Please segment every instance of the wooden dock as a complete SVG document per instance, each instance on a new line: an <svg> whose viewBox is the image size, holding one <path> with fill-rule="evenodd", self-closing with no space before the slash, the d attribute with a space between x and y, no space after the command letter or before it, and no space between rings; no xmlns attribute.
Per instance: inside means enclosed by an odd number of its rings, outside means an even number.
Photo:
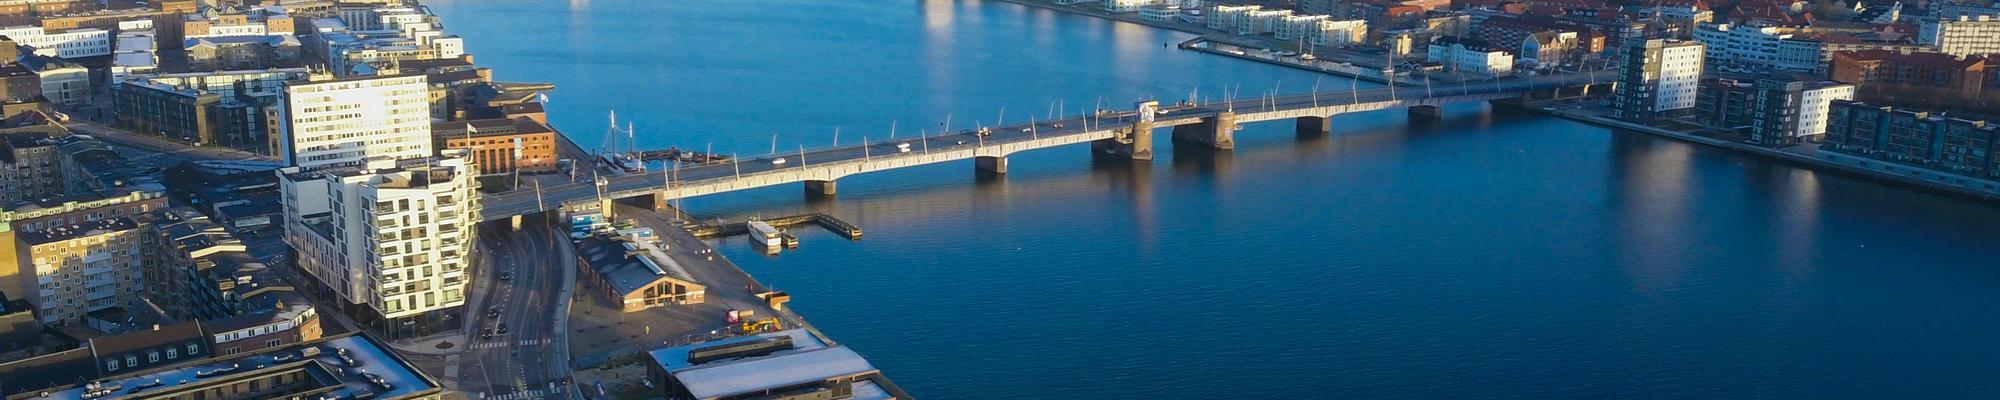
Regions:
<svg viewBox="0 0 2000 400"><path fill-rule="evenodd" d="M823 213L811 213L760 220L776 228L787 228L808 225L815 225L851 240L858 240L864 234L861 228L831 215ZM689 227L690 233L699 238L727 237L748 234L747 221L712 224L700 224Z"/></svg>

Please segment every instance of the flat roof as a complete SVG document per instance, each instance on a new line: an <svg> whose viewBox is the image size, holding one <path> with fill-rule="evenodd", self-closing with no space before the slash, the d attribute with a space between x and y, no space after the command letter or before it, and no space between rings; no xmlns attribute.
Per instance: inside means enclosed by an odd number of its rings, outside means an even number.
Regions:
<svg viewBox="0 0 2000 400"><path fill-rule="evenodd" d="M114 217L84 223L49 227L40 231L19 233L19 238L24 242L34 245L50 243L77 238L124 231L135 229L138 225L129 218L121 217Z"/></svg>
<svg viewBox="0 0 2000 400"><path fill-rule="evenodd" d="M656 362L696 398L712 398L826 380L832 378L879 372L872 364L850 349L840 346L829 346L806 330L797 328L782 331L660 349L650 353ZM696 364L689 363L689 354L694 350L782 336L790 337L794 348L754 357L725 359ZM865 387L857 382L856 398L892 398L884 389L871 383ZM875 396L862 396L866 392Z"/></svg>
<svg viewBox="0 0 2000 400"><path fill-rule="evenodd" d="M266 369L281 366L305 367L300 362L315 363L331 373L312 375L322 387L336 387L328 394L341 398L361 398L371 394L373 398L392 399L437 388L436 384L409 364L388 351L384 345L364 335L352 335L344 337L290 346L279 350L262 352L236 357L210 359L196 364L180 366L95 382L99 388L115 388L113 393L122 397L145 397L133 395L166 392L188 385L200 385L205 381L226 381L237 376L260 373ZM83 400L87 398L88 386L79 385L56 391L37 399ZM317 349L317 355L307 355L307 348Z"/></svg>

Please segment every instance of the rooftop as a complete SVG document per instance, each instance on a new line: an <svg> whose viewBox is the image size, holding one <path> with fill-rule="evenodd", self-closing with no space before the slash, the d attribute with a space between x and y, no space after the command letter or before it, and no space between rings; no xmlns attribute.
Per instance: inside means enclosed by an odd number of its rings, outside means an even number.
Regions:
<svg viewBox="0 0 2000 400"><path fill-rule="evenodd" d="M388 350L386 345L367 336L352 335L234 357L210 359L205 361L115 377L111 379L63 388L35 399L81 400L101 398L88 394L93 392L138 398L203 387L210 384L220 384L244 377L305 369L307 383L315 388L332 388L328 395L338 398L400 399L440 391L434 381Z"/></svg>
<svg viewBox="0 0 2000 400"><path fill-rule="evenodd" d="M588 266L620 293L631 293L644 288L665 277L689 283L698 283L684 267L650 243L630 240L620 236L605 234L586 238L578 243L578 251Z"/></svg>
<svg viewBox="0 0 2000 400"><path fill-rule="evenodd" d="M698 399L715 398L823 381L836 378L879 373L873 365L850 349L840 346L830 346L803 328L660 349L649 353L655 362ZM695 353L714 350L721 347L769 340L789 340L790 347L762 354L693 362ZM882 386L870 380L857 380L855 384L855 399L881 399L896 398L897 389Z"/></svg>
<svg viewBox="0 0 2000 400"><path fill-rule="evenodd" d="M1897 51L1883 50L1860 50L1839 52L1835 55L1857 61L1877 61L1907 64L1919 64L1961 68L1968 68L1985 62L1986 58L1977 56L1964 57L1941 53L1927 52L1917 52L1905 53Z"/></svg>
<svg viewBox="0 0 2000 400"><path fill-rule="evenodd" d="M51 243L78 238L125 231L137 228L137 224L133 220L122 217L115 217L75 224L49 227L40 231L17 233L20 240L31 245L37 245Z"/></svg>

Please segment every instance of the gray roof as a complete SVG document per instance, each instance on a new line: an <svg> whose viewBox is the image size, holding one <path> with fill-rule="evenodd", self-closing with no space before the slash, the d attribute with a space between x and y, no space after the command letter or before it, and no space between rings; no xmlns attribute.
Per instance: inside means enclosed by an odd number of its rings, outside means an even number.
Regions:
<svg viewBox="0 0 2000 400"><path fill-rule="evenodd" d="M578 244L578 249L587 266L622 295L639 290L664 278L669 278L689 283L698 283L677 262L667 257L648 257L646 248L629 249L625 246L632 243L609 235L599 235L586 238Z"/></svg>
<svg viewBox="0 0 2000 400"><path fill-rule="evenodd" d="M794 385L823 381L833 378L859 375L879 372L874 366L849 348L838 346L830 347L802 328L661 349L650 353L656 363L698 399L707 399ZM688 363L689 355L693 350L775 337L790 336L794 348L760 356L717 360L699 364Z"/></svg>

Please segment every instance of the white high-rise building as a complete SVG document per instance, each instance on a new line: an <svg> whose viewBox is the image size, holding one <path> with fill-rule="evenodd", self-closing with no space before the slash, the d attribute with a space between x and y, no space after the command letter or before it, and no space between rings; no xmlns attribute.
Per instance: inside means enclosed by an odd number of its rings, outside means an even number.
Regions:
<svg viewBox="0 0 2000 400"><path fill-rule="evenodd" d="M112 37L109 30L90 28L69 29L56 32L49 32L38 26L22 26L14 27L0 28L0 36L5 36L18 44L34 48L34 54L65 58L78 58L110 55L112 51Z"/></svg>
<svg viewBox="0 0 2000 400"><path fill-rule="evenodd" d="M372 330L392 338L415 337L458 328L469 279L466 273L479 210L475 167L468 162L468 150L446 150L441 156L400 160L372 156L360 165L320 168L288 167L281 170L287 241L298 253L298 265L340 298L356 319Z"/></svg>
<svg viewBox="0 0 2000 400"><path fill-rule="evenodd" d="M280 152L288 165L308 168L356 164L367 158L380 156L395 160L426 157L432 154L432 139L430 133L430 111L426 78L421 75L386 75L382 76L360 76L314 81L300 81L287 84L279 117L282 125Z"/></svg>
<svg viewBox="0 0 2000 400"><path fill-rule="evenodd" d="M1960 16L1954 19L1933 20L1925 21L1919 32L1919 43L1937 46L1940 53L1962 56L1968 56L2000 53L2000 18L1983 15L1977 16Z"/></svg>
<svg viewBox="0 0 2000 400"><path fill-rule="evenodd" d="M1621 118L1645 118L1665 116L1679 110L1691 109L1695 106L1704 59L1704 46L1700 43L1688 41L1656 39L1644 41L1630 41L1624 51L1625 61L1617 89L1614 114Z"/></svg>

